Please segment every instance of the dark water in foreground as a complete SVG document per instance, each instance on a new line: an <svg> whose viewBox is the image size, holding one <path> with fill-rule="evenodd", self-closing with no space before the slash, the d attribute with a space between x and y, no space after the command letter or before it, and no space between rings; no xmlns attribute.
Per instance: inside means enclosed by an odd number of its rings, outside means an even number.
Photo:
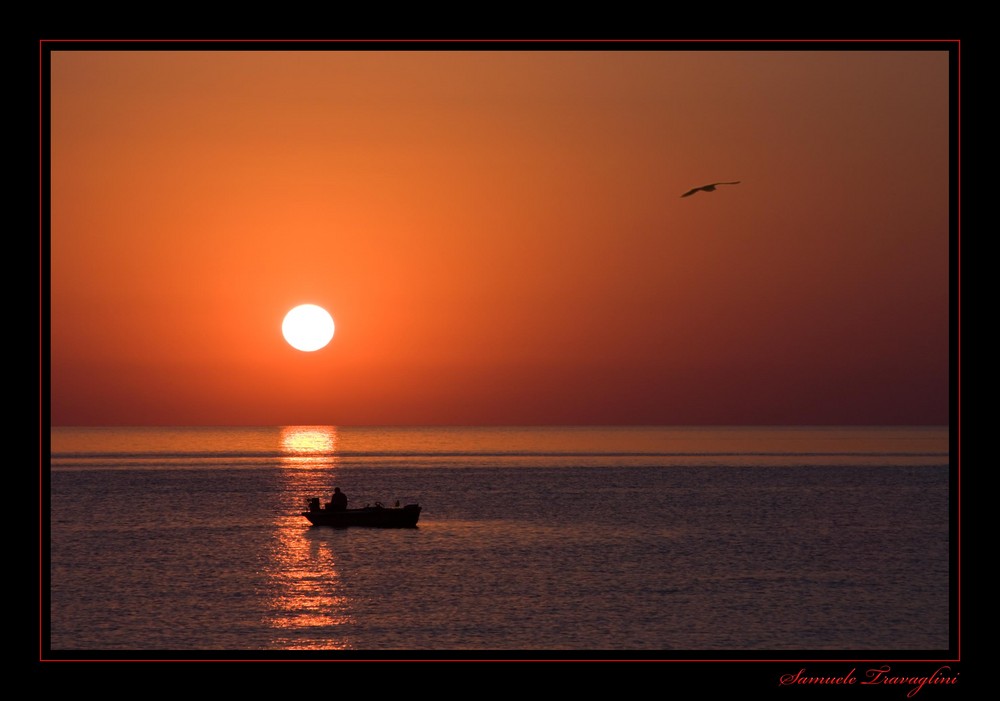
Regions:
<svg viewBox="0 0 1000 701"><path fill-rule="evenodd" d="M52 651L470 650L639 651L728 651L944 650L949 647L949 462L947 429L692 429L688 428L376 429L320 427L52 430L50 640ZM313 528L299 514L309 496L328 496L335 484L345 490L355 506L382 501L419 502L424 508L418 528L399 530Z"/></svg>

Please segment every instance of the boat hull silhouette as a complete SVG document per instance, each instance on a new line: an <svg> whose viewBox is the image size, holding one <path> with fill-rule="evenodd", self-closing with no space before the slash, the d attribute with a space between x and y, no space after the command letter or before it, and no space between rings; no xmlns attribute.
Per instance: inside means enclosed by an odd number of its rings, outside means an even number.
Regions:
<svg viewBox="0 0 1000 701"><path fill-rule="evenodd" d="M318 498L310 501L310 509L301 513L313 526L328 526L337 528L356 527L397 528L409 528L416 527L422 508L417 504L410 504L400 507L385 507L379 504L356 509L335 510L327 508L320 508Z"/></svg>

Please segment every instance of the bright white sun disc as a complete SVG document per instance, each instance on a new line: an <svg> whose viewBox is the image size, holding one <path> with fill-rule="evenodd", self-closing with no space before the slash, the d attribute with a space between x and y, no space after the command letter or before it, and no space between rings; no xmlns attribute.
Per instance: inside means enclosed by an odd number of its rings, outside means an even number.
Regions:
<svg viewBox="0 0 1000 701"><path fill-rule="evenodd" d="M330 314L324 308L311 304L304 304L294 308L287 313L282 324L282 333L287 342L293 347L301 351L316 351L327 345L334 335L334 322Z"/></svg>

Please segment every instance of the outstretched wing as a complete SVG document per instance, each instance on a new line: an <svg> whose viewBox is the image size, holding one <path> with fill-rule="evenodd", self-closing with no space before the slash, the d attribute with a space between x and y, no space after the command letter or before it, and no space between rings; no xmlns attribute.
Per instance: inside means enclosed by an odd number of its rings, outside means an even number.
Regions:
<svg viewBox="0 0 1000 701"><path fill-rule="evenodd" d="M703 191L712 192L718 185L725 184L740 184L741 181L730 181L726 182L718 182L695 188L692 189L681 195L682 198L689 196L699 191Z"/></svg>

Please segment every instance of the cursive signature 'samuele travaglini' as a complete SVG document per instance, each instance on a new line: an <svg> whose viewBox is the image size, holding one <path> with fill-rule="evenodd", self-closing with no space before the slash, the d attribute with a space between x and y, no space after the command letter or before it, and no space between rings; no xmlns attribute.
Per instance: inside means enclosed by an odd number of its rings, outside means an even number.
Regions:
<svg viewBox="0 0 1000 701"><path fill-rule="evenodd" d="M953 685L957 683L959 674L946 665L940 666L929 675L909 675L893 674L889 664L867 669L864 673L864 679L856 676L857 667L840 676L809 676L804 668L793 674L782 675L779 679L779 686L802 685L856 685L860 686L881 685L898 685L911 687L906 696L911 699L926 685Z"/></svg>

